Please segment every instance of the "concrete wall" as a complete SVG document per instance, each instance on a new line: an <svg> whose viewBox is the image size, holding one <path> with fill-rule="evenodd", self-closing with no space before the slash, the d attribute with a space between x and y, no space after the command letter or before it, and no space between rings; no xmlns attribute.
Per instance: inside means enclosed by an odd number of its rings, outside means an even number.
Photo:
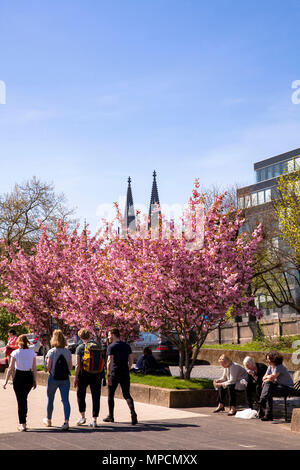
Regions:
<svg viewBox="0 0 300 470"><path fill-rule="evenodd" d="M177 390L155 387L139 384L131 384L130 391L134 401L172 408L206 407L217 405L217 393L214 389L196 390ZM37 379L38 384L46 386L49 375L44 372L38 372ZM244 404L245 400L244 394L238 394L238 404ZM115 396L117 398L123 398L120 387L118 387ZM75 390L74 385L74 376L70 376L71 390ZM102 396L107 396L107 386L102 388L101 392Z"/></svg>

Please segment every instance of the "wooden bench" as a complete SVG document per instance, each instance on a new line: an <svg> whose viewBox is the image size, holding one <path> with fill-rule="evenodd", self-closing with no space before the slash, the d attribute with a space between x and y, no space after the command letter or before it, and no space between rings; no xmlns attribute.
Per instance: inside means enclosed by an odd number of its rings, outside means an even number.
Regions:
<svg viewBox="0 0 300 470"><path fill-rule="evenodd" d="M300 380L298 380L294 383L294 387L287 391L284 395L282 391L277 396L277 397L284 398L285 416L285 420L286 422L288 421L287 410L287 400L292 397L300 397ZM272 396L276 397L276 391L275 394Z"/></svg>

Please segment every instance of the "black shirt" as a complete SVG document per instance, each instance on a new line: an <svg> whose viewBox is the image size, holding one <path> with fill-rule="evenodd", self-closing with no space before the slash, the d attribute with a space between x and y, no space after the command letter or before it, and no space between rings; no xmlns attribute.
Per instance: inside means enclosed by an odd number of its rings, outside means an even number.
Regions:
<svg viewBox="0 0 300 470"><path fill-rule="evenodd" d="M259 384L263 383L262 382L262 380L267 370L267 366L265 364L261 363L256 363L257 372L256 373L257 378L256 382Z"/></svg>
<svg viewBox="0 0 300 470"><path fill-rule="evenodd" d="M129 356L132 352L130 345L120 340L119 340L109 344L107 352L108 356L113 356L113 364L112 373L116 373L120 374L129 373L128 360Z"/></svg>
<svg viewBox="0 0 300 470"><path fill-rule="evenodd" d="M155 358L151 355L145 355L144 358L143 364L145 373L150 370L158 370L160 367Z"/></svg>

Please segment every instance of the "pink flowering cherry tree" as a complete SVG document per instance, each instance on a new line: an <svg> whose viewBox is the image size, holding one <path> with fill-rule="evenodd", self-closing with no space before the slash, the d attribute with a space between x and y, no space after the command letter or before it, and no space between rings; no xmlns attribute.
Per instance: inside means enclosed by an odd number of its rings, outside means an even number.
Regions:
<svg viewBox="0 0 300 470"><path fill-rule="evenodd" d="M55 235L50 237L46 227L43 228L39 243L33 248L33 254L29 256L21 249L5 247L5 251L8 256L3 257L0 266L2 281L7 289L6 294L7 299L0 305L16 315L20 322L36 332L46 332L50 338L54 324L62 329L66 334L84 327L90 330L95 337L99 338L105 335L107 329L113 326L119 327L127 338L135 338L138 333L138 328L129 313L125 318L122 309L121 280L121 271L114 266L108 256L108 251L103 238L90 237L86 229L78 234L78 226L69 234L67 226L59 223Z"/></svg>
<svg viewBox="0 0 300 470"><path fill-rule="evenodd" d="M43 227L39 243L32 248L33 254L28 256L23 249L16 247L12 248L7 245L3 250L8 256L3 257L0 265L2 281L6 288L7 299L0 304L7 310L16 315L20 323L24 324L35 332L45 332L51 337L53 323L67 333L71 330L63 320L62 314L64 307L61 301L61 293L72 272L73 266L77 260L79 252L83 252L85 241L84 236L77 236L77 228L73 232L71 237L67 232L67 227L59 223L57 231L53 237L49 237L46 227Z"/></svg>
<svg viewBox="0 0 300 470"><path fill-rule="evenodd" d="M223 196L217 197L213 205L203 214L203 196L197 193L197 181L193 193L179 229L175 230L174 225L161 223L154 238L149 231L147 223L137 224L138 230L130 233L123 228L122 233L127 236L111 236L110 249L111 255L123 268L123 302L125 311L134 311L136 320L143 330L159 332L168 338L179 350L180 377L189 379L199 352L209 332L225 323L228 311L233 315L249 314L259 316L263 313L252 306L254 298L247 296L247 290L253 274L253 260L262 234L259 226L249 237L244 233L239 233L243 220L241 212L229 207L225 212L222 206ZM189 227L189 233L181 228ZM201 223L200 230L196 225Z"/></svg>

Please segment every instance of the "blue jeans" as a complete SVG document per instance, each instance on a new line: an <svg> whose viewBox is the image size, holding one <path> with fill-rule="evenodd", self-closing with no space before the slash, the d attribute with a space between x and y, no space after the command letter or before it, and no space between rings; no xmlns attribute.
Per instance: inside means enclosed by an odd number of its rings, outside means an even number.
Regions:
<svg viewBox="0 0 300 470"><path fill-rule="evenodd" d="M57 388L59 388L64 409L65 422L69 420L71 410L69 401L70 379L64 380L55 380L50 373L48 380L47 387L47 395L48 399L47 408L47 418L51 421L53 410L53 404L55 395Z"/></svg>

